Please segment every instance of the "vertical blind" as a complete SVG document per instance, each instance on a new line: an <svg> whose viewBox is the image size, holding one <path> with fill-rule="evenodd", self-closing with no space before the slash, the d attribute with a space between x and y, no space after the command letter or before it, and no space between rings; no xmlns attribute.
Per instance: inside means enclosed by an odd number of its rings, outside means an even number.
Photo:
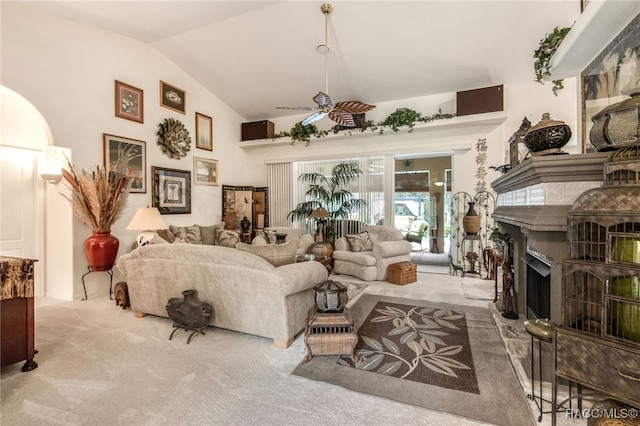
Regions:
<svg viewBox="0 0 640 426"><path fill-rule="evenodd" d="M351 162L357 162L363 173L346 188L354 197L366 200L366 205L350 214L347 220L339 221L336 231L337 236L357 232L363 226L380 223L384 215L384 195L383 191L384 157L379 156L303 161L288 163L276 163L268 165L268 182L270 197L270 226L293 226L306 229L313 233L312 224L303 222L294 223L286 216L300 202L308 201L305 193L308 188L306 184L299 182L298 177L302 174L312 172L318 172L330 178L334 166L340 163Z"/></svg>
<svg viewBox="0 0 640 426"><path fill-rule="evenodd" d="M286 226L291 226L291 221L287 217L288 213L293 209L293 191L294 181L292 171L292 163L276 163L267 165L267 181L269 192L269 199L268 222L264 225L269 227Z"/></svg>

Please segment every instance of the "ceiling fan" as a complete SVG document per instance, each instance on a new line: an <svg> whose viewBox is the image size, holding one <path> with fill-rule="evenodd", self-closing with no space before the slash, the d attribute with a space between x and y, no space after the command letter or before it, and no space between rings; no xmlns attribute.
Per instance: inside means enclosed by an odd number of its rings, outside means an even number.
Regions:
<svg viewBox="0 0 640 426"><path fill-rule="evenodd" d="M319 93L313 97L313 101L318 105L315 107L277 107L277 109L310 110L308 111L315 111L300 123L305 126L321 119L328 115L329 118L340 125L347 127L355 127L356 125L352 114L357 114L364 113L376 107L359 101L347 101L335 102L328 94L328 55L330 49L328 43L328 15L332 12L333 6L327 2L321 5L321 10L325 17L325 43L317 46L318 51L325 54L325 91Z"/></svg>

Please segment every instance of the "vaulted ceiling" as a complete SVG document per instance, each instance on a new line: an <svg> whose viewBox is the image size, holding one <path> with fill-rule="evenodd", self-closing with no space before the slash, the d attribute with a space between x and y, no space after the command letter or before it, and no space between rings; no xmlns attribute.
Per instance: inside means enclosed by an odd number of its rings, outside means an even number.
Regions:
<svg viewBox="0 0 640 426"><path fill-rule="evenodd" d="M544 35L556 26L570 25L579 15L579 0L443 1L353 1L332 0L333 11L329 16L329 94L336 100L358 100L373 104L381 102L470 89L498 84L510 84L533 76L533 52ZM324 41L324 16L320 9L322 1L49 1L28 1L29 5L78 22L103 28L150 44L173 61L249 121L273 118L292 114L296 111L274 109L278 106L313 106L312 96L325 88L324 57L315 47Z"/></svg>

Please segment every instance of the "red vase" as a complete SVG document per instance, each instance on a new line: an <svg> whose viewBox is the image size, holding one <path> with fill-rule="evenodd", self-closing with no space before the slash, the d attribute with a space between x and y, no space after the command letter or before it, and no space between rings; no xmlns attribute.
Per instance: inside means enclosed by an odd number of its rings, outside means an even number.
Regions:
<svg viewBox="0 0 640 426"><path fill-rule="evenodd" d="M118 252L119 244L119 240L108 231L94 231L92 236L88 237L84 243L84 249L89 265L93 271L106 271L112 269Z"/></svg>

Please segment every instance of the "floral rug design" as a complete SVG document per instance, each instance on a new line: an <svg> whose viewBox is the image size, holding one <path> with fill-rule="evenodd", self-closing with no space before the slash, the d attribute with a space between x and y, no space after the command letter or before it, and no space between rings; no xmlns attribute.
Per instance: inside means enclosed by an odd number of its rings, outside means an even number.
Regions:
<svg viewBox="0 0 640 426"><path fill-rule="evenodd" d="M339 358L338 363L362 370L426 384L477 394L479 390L470 346L465 312L426 306L415 306L383 302L379 301L358 330L359 340L355 352L359 359L355 364L346 356Z"/></svg>

